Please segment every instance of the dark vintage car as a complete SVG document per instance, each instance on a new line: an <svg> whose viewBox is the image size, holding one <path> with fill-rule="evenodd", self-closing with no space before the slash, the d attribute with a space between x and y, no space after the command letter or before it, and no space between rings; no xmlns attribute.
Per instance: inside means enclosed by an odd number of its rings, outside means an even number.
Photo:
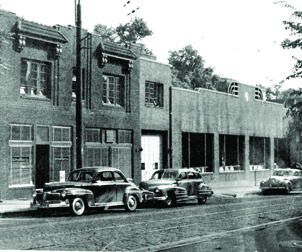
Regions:
<svg viewBox="0 0 302 252"><path fill-rule="evenodd" d="M57 182L45 183L43 190L37 190L33 200L33 205L36 205L38 209L45 209L59 207L69 207L73 215L82 215L87 208L99 207L102 208L116 206L123 206L128 211L135 211L139 203L143 202L143 198L149 196L153 197L152 193L144 191L138 188L131 180L126 178L121 171L115 168L107 167L89 167L75 170L71 172L66 182Z"/></svg>
<svg viewBox="0 0 302 252"><path fill-rule="evenodd" d="M302 170L297 168L279 168L274 170L272 175L269 179L261 181L260 185L260 189L261 189L263 194L267 194L269 191L276 190L281 190L288 194L292 191L298 190L302 190Z"/></svg>
<svg viewBox="0 0 302 252"><path fill-rule="evenodd" d="M197 199L199 204L203 204L206 203L208 197L211 197L213 193L212 189L204 183L201 174L193 169L183 169L169 169L159 170L153 173L151 179L144 181L140 182L140 188L153 192L154 194L153 201L158 202L164 203L167 207L175 205L178 202Z"/></svg>

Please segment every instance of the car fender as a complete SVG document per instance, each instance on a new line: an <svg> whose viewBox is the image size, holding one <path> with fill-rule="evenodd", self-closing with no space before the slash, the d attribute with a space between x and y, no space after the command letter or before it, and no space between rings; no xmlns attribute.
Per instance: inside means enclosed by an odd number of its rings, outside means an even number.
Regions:
<svg viewBox="0 0 302 252"><path fill-rule="evenodd" d="M127 200L130 194L131 195L135 195L138 200L138 203L142 203L143 199L143 195L142 197L143 191L141 189L136 186L132 185L130 186L129 186L125 188L125 192L123 200L126 205Z"/></svg>
<svg viewBox="0 0 302 252"><path fill-rule="evenodd" d="M173 193L174 195L183 194L187 194L187 190L185 188L177 186L158 186L157 188L160 190L164 197L165 196L169 194L169 193Z"/></svg>
<svg viewBox="0 0 302 252"><path fill-rule="evenodd" d="M84 199L88 206L94 206L95 202L94 201L94 195L92 191L87 189L77 188L65 188L64 191L66 191L66 199L70 200L71 201L76 198L79 197L80 197Z"/></svg>

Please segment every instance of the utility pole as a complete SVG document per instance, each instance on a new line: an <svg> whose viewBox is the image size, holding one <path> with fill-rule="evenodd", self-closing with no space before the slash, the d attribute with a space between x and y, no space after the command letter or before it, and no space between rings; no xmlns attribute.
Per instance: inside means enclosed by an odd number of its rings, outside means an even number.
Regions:
<svg viewBox="0 0 302 252"><path fill-rule="evenodd" d="M77 164L77 168L82 168L83 166L83 135L82 112L82 95L81 68L81 31L82 27L81 14L81 9L80 0L78 0L78 4L76 6L76 79L77 83L76 94L76 148Z"/></svg>

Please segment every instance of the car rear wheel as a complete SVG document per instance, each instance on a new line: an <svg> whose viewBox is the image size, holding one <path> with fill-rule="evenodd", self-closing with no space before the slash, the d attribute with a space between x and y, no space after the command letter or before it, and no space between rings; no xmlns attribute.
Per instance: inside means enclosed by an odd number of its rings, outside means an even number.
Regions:
<svg viewBox="0 0 302 252"><path fill-rule="evenodd" d="M205 204L207 201L207 197L205 196L206 197L198 198L198 203L201 204Z"/></svg>
<svg viewBox="0 0 302 252"><path fill-rule="evenodd" d="M128 198L125 206L125 210L128 211L132 212L136 210L138 203L136 197L132 195L131 194Z"/></svg>
<svg viewBox="0 0 302 252"><path fill-rule="evenodd" d="M286 185L285 188L284 192L285 190L285 194L290 194L290 190L291 192L290 187L289 185Z"/></svg>
<svg viewBox="0 0 302 252"><path fill-rule="evenodd" d="M71 213L74 215L79 216L83 214L85 210L85 203L83 199L81 198L75 198L72 202L70 208L71 206Z"/></svg>

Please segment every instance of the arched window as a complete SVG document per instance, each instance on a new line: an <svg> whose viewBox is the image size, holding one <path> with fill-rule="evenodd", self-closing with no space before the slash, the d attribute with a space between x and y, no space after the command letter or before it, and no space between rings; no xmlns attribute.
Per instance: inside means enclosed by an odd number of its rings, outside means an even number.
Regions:
<svg viewBox="0 0 302 252"><path fill-rule="evenodd" d="M228 90L228 93L231 94L238 96L239 94L239 90L238 83L234 82L230 83Z"/></svg>
<svg viewBox="0 0 302 252"><path fill-rule="evenodd" d="M261 89L257 87L255 89L255 99L258 100L263 100L263 94Z"/></svg>

